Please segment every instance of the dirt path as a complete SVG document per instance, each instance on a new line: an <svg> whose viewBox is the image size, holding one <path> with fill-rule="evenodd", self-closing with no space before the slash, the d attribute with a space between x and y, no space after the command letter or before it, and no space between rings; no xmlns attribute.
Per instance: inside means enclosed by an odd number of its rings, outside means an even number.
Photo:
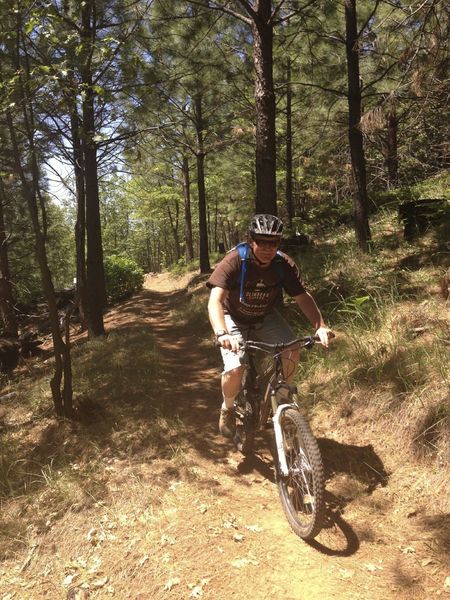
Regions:
<svg viewBox="0 0 450 600"><path fill-rule="evenodd" d="M259 450L253 459L245 459L216 432L219 401L218 370L216 364L211 368L211 348L198 344L194 336L182 331L168 317L167 296L161 296L161 283L147 284L153 295L150 319L157 324L157 334L163 360L169 374L182 373L182 381L175 379L167 396L182 394L181 416L192 433L190 447L185 449L185 459L192 462L198 474L200 489L198 498L190 498L189 505L183 505L183 482L174 483L173 500L182 513L169 524L176 537L178 526L183 533L172 547L174 559L185 561L181 572L191 571L191 584L206 581L201 587L204 598L279 598L295 600L333 598L345 599L416 598L431 598L437 591L435 583L418 570L413 546L408 547L400 531L387 532L387 525L382 519L388 511L383 505L383 487L366 493L362 485L358 492L361 500L346 509L343 517L332 511L329 526L313 544L309 545L297 538L288 527L279 504L267 440L260 440ZM180 580L180 586L164 595L176 598L187 597ZM330 505L336 504L336 496L330 494ZM371 457L361 448L363 461ZM326 453L326 439L322 444Z"/></svg>
<svg viewBox="0 0 450 600"><path fill-rule="evenodd" d="M0 596L3 600L45 598L128 598L140 600L201 598L214 600L243 599L318 600L371 600L407 598L430 599L445 594L442 566L424 550L429 540L422 529L412 527L409 508L392 510L389 493L383 466L371 445L339 443L320 430L320 443L332 475L328 483L329 525L315 542L308 545L293 534L284 518L277 493L267 440L259 439L256 456L245 460L217 431L219 400L218 359L210 344L176 321L174 310L183 294L175 290L171 278L152 277L141 294L110 313L106 321L107 329L147 328L156 341L159 354L159 400L179 416L176 428L161 419L163 433L158 450L150 457L142 442L130 442L129 453L114 454L105 442L104 498L77 510L74 503L64 516L59 514L29 534L27 551L18 551L16 560L5 564L0 573ZM130 435L147 424L141 413L129 425Z"/></svg>

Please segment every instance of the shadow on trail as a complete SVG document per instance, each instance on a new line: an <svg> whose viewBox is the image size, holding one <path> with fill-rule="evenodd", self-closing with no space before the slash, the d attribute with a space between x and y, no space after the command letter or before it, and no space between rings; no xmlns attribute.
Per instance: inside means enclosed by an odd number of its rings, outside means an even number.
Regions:
<svg viewBox="0 0 450 600"><path fill-rule="evenodd" d="M362 495L371 495L378 485L386 486L389 477L380 458L376 453L371 445L361 446L340 443L334 440L321 437L318 441L324 465L327 484L325 499L326 509L324 527L316 539L306 542L313 548L325 555L347 557L357 552L360 546L359 538L353 528L343 517L341 513L345 506Z"/></svg>
<svg viewBox="0 0 450 600"><path fill-rule="evenodd" d="M348 522L344 520L339 511L333 510L330 504L330 494L326 494L326 499L327 507L324 526L322 530L314 540L305 541L309 546L323 554L329 556L336 556L347 557L356 553L360 546L359 538L356 533Z"/></svg>
<svg viewBox="0 0 450 600"><path fill-rule="evenodd" d="M266 460L265 456L255 453L245 456L244 456L237 468L238 472L243 475L255 472L259 473L263 478L273 483L275 483L274 467L272 461Z"/></svg>
<svg viewBox="0 0 450 600"><path fill-rule="evenodd" d="M341 515L341 509L345 504L342 499L337 497L332 492L325 490L325 511L324 524L322 530L314 540L305 541L312 548L325 555L347 557L356 553L361 545L359 539L353 528ZM267 480L274 484L276 483L274 464L275 458L273 440L268 440L265 434L263 439L257 440L256 448L266 448L271 453L266 456L256 452L243 458L237 469L240 474L247 474L253 472L257 472ZM332 440L320 440L324 442L332 442Z"/></svg>
<svg viewBox="0 0 450 600"><path fill-rule="evenodd" d="M387 485L389 477L380 458L376 453L372 445L362 446L347 444L343 444L331 439L323 438L319 438L318 442L322 456L325 469L326 478L329 480L334 476L344 474L361 483L364 487L367 494L371 494L378 485L385 486ZM341 499L341 508L345 503L345 497Z"/></svg>
<svg viewBox="0 0 450 600"><path fill-rule="evenodd" d="M139 295L121 306L119 320L115 319L114 330L116 334L129 328L129 319L147 318L146 326L151 336L156 340L158 354L157 399L158 410L165 415L172 415L179 420L181 427L180 435L185 438L185 444L210 460L222 462L228 454L229 444L219 436L217 423L221 399L219 377L220 373L219 354L209 341L210 333L206 313L202 330L194 329L187 318L185 322L173 323L173 309L182 309L190 292L183 290L171 292L160 292L143 290ZM159 440L161 451L165 445L163 440Z"/></svg>

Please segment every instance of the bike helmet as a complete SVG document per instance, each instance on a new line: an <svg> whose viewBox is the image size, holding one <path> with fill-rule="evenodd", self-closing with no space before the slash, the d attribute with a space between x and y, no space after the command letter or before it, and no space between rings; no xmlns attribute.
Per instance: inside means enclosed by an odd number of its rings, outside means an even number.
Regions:
<svg viewBox="0 0 450 600"><path fill-rule="evenodd" d="M251 220L249 226L249 231L252 236L255 235L274 236L281 237L283 229L283 222L277 217L273 215L269 214L256 214Z"/></svg>

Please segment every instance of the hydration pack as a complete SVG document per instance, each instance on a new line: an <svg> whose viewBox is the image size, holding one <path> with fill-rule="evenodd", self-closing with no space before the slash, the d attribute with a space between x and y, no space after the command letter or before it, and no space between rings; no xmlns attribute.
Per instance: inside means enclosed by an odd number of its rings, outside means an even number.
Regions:
<svg viewBox="0 0 450 600"><path fill-rule="evenodd" d="M247 271L251 256L251 248L247 242L240 242L235 248L238 252L241 261L239 283L239 299L242 304L245 304L245 299L244 290ZM276 266L277 272L281 280L283 276L284 268L284 260L279 250L271 263Z"/></svg>

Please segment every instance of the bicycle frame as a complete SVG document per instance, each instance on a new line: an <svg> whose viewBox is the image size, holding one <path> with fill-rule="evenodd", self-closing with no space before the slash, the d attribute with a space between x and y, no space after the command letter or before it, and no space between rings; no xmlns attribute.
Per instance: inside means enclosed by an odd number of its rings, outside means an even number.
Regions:
<svg viewBox="0 0 450 600"><path fill-rule="evenodd" d="M293 394L297 393L297 388L287 383L283 374L282 351L289 347L299 343L308 348L312 347L317 339L313 337L308 337L288 344L268 344L249 340L242 345L245 349L259 350L271 354L273 361L262 375L267 375L271 372L259 410L257 430L264 425L271 411L280 469L282 475L286 477L290 474L283 445L283 437L280 422L281 417L284 411L290 408L297 407L292 401ZM252 353L248 353L249 359L248 369L251 373L250 379L245 374L245 384L258 378L258 374Z"/></svg>
<svg viewBox="0 0 450 600"><path fill-rule="evenodd" d="M257 429L263 427L270 415L273 425L276 448L274 454L276 480L282 508L293 531L303 539L313 539L321 530L324 520L325 477L320 449L307 421L299 409L297 398L297 388L287 383L283 368L286 364L286 350L293 349L295 345L311 348L319 338L315 336L296 340L288 344L272 344L248 340L241 343L241 347L249 356L243 379L243 387L236 403L237 414L242 423L236 425L235 446L245 455L253 451L254 435ZM262 369L257 369L252 351L262 351L270 356L270 365ZM261 377L267 377L263 398L260 389Z"/></svg>

